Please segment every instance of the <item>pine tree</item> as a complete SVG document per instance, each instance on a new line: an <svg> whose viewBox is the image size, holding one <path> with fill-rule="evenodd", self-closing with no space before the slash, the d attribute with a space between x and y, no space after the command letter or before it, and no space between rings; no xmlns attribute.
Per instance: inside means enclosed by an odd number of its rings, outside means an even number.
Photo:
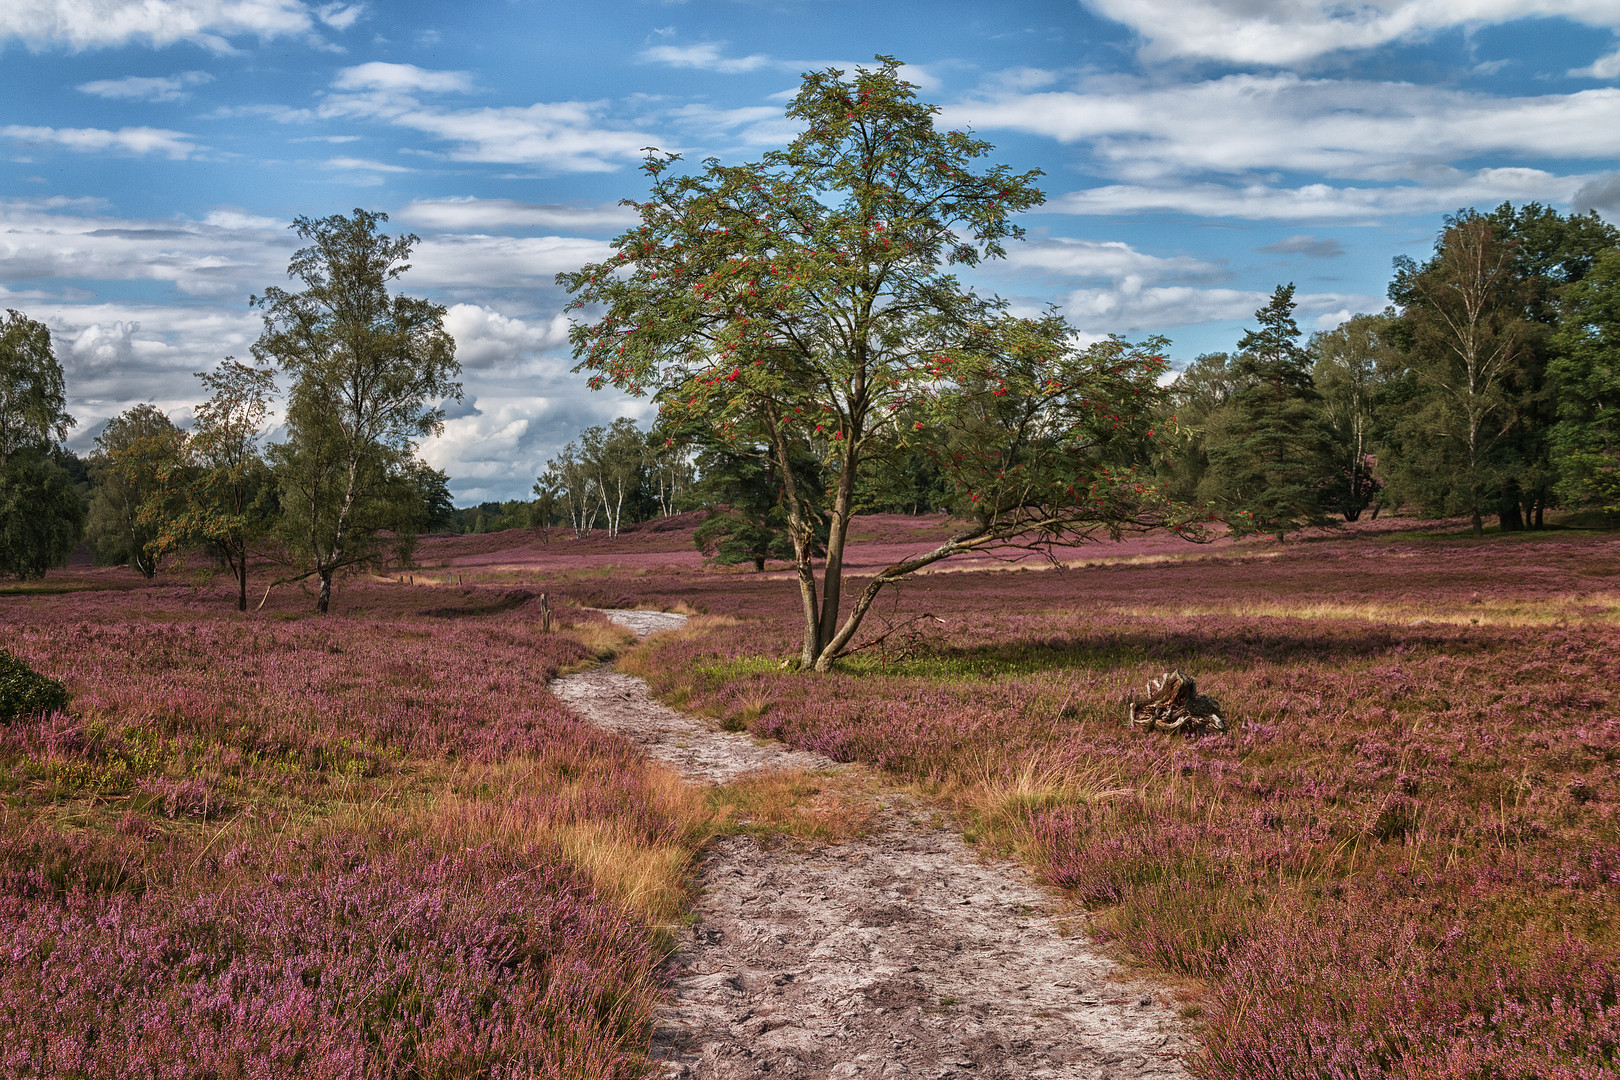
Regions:
<svg viewBox="0 0 1620 1080"><path fill-rule="evenodd" d="M1298 342L1301 333L1293 317L1295 288L1292 283L1276 288L1268 305L1255 312L1260 327L1246 332L1230 370L1239 385L1228 406L1214 417L1205 439L1210 464L1198 492L1236 532L1268 532L1281 541L1287 532L1307 526L1328 524L1321 492L1331 468L1332 441L1321 418L1308 355Z"/></svg>

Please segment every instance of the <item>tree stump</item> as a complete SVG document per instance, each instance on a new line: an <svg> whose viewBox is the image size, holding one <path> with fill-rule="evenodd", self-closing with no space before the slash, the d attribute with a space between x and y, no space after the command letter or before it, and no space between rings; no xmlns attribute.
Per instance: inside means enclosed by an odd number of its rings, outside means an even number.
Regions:
<svg viewBox="0 0 1620 1080"><path fill-rule="evenodd" d="M1129 722L1134 729L1144 731L1179 732L1190 735L1227 731L1227 726L1217 702L1207 695L1199 694L1192 678L1178 671L1167 672L1149 683L1146 698L1130 700L1128 707Z"/></svg>

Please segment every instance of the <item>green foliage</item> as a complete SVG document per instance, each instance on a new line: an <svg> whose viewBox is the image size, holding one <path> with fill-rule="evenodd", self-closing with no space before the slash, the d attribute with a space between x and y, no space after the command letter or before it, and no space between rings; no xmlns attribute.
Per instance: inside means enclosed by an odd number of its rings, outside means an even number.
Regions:
<svg viewBox="0 0 1620 1080"><path fill-rule="evenodd" d="M1378 499L1383 485L1376 474L1381 432L1389 425L1382 407L1387 399L1382 389L1395 355L1390 332L1393 310L1379 315L1356 315L1333 330L1312 335L1308 349L1313 358L1312 379L1320 398L1319 414L1331 441L1330 465L1322 495L1324 506L1353 522Z"/></svg>
<svg viewBox="0 0 1620 1080"><path fill-rule="evenodd" d="M694 533L694 543L718 565L732 565L750 562L761 572L767 559L792 559L794 551L783 494L784 484L777 478L776 463L766 446L737 443L708 448L696 460L701 479L689 496L691 501L711 509L709 515ZM803 453L793 460L796 484L806 492L817 492L824 486L818 460ZM812 553L823 554L827 531L824 509L812 499L810 509L813 520Z"/></svg>
<svg viewBox="0 0 1620 1080"><path fill-rule="evenodd" d="M1210 467L1200 483L1200 494L1236 532L1268 532L1280 539L1290 530L1328 523L1322 504L1322 489L1331 472L1332 440L1319 412L1321 399L1314 386L1306 353L1299 344L1300 331L1294 319L1294 285L1278 286L1267 306L1255 312L1260 328L1246 332L1229 370L1236 387L1227 406L1212 417L1205 436Z"/></svg>
<svg viewBox="0 0 1620 1080"><path fill-rule="evenodd" d="M48 452L54 443L66 437L66 431L76 423L66 412L62 369L55 356L47 326L9 308L0 324L0 466L20 451Z"/></svg>
<svg viewBox="0 0 1620 1080"><path fill-rule="evenodd" d="M1610 248L1597 257L1584 279L1570 285L1564 295L1564 312L1556 339L1558 350L1549 370L1557 404L1557 422L1551 434L1554 457L1560 476L1558 492L1569 506L1597 507L1611 514L1620 513L1620 248Z"/></svg>
<svg viewBox="0 0 1620 1080"><path fill-rule="evenodd" d="M184 467L184 436L161 410L150 404L140 403L111 419L96 440L97 449L90 460L90 472L93 484L88 535L99 561L106 565L127 564L149 580L154 576L164 548L159 538L165 527L164 516L156 511L179 478L178 471Z"/></svg>
<svg viewBox="0 0 1620 1080"><path fill-rule="evenodd" d="M65 710L71 701L61 681L40 674L6 650L0 647L0 724L43 713Z"/></svg>
<svg viewBox="0 0 1620 1080"><path fill-rule="evenodd" d="M1164 463L1169 490L1177 498L1190 502L1197 499L1199 487L1208 469L1208 436L1212 425L1218 425L1220 416L1243 383L1236 374L1227 352L1201 354L1188 364L1170 386L1164 405L1168 424L1172 425L1176 436L1171 455Z"/></svg>
<svg viewBox="0 0 1620 1080"><path fill-rule="evenodd" d="M54 354L47 327L9 308L0 324L0 575L20 578L39 577L66 560L86 523L78 489L66 468L79 464L77 458L55 445L76 422L66 412L62 369Z"/></svg>
<svg viewBox="0 0 1620 1080"><path fill-rule="evenodd" d="M45 455L15 452L0 468L0 575L21 579L43 577L48 570L65 562L84 527L85 517L82 501L68 474Z"/></svg>
<svg viewBox="0 0 1620 1080"><path fill-rule="evenodd" d="M1041 203L1035 173L979 164L993 147L963 132L935 128L936 108L918 101L897 60L880 56L874 68L809 72L786 114L802 128L786 148L734 167L710 158L697 175L673 175L673 156L649 157L650 197L633 204L642 221L616 240L616 256L558 278L576 296L570 308L601 308L601 319L571 327L574 353L593 385L656 394L667 423L718 443L758 441L775 457L805 613L804 665L826 667L846 646L878 590L934 560L996 544L1048 542L1067 531L1156 525L1155 494L1119 460L1098 472L1104 450L1126 440L1087 441L1062 427L1068 417L1114 402L1107 389L1071 377L1136 380L1138 354L1117 344L1097 352L1074 350L1070 330L1059 318L1014 319L1002 303L964 289L947 267L1004 255L1003 241L1023 235L1012 216ZM956 541L876 575L846 614L843 608L843 549L866 459L902 445L949 445L936 461L952 477L951 503L972 511L972 523ZM800 454L819 458L828 480L826 493L801 490L791 464ZM1111 421L1135 431L1156 389L1151 378ZM825 569L817 580L813 501L824 497L828 521ZM903 429L896 417L926 413Z"/></svg>
<svg viewBox="0 0 1620 1080"><path fill-rule="evenodd" d="M352 216L296 217L293 227L308 245L294 253L288 275L304 285L297 293L273 287L252 302L264 311L264 330L255 346L255 355L278 366L293 378L287 412L287 440L269 448L282 499L281 538L303 577L316 576L321 581L317 610L328 611L333 577L338 571L379 559L383 549L377 534L384 530L403 531L405 541L423 517L423 477L414 456L416 440L442 431L442 400L461 397L453 340L443 327L443 306L390 292L390 283L406 270L415 235L388 237L377 232L387 216L356 209Z"/></svg>
<svg viewBox="0 0 1620 1080"><path fill-rule="evenodd" d="M1518 271L1516 251L1489 219L1469 211L1448 220L1431 259L1421 266L1406 258L1398 259L1390 297L1404 306L1400 318L1403 370L1420 392L1393 433L1400 452L1391 465L1401 494L1432 514L1465 513L1472 517L1476 536L1483 532L1482 515L1494 506L1511 475L1521 398L1526 390L1526 343L1529 331L1524 315L1531 293Z"/></svg>

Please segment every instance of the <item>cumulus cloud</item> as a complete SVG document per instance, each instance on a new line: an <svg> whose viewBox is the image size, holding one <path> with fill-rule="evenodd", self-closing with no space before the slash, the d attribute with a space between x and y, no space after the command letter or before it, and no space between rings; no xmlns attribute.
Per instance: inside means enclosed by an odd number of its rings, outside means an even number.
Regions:
<svg viewBox="0 0 1620 1080"><path fill-rule="evenodd" d="M1581 77L1606 80L1611 80L1620 77L1620 48L1601 56L1588 66L1569 70L1567 74L1572 77Z"/></svg>
<svg viewBox="0 0 1620 1080"><path fill-rule="evenodd" d="M567 349L569 321L560 313L548 320L537 322L507 316L487 306L461 303L451 306L446 313L445 328L455 340L457 358L464 368L473 370L495 368L511 373L522 370L532 373L538 370L557 375L572 363L542 356L547 350Z"/></svg>
<svg viewBox="0 0 1620 1080"><path fill-rule="evenodd" d="M74 50L114 47L135 42L161 47L186 42L223 54L234 51L229 39L244 35L266 40L289 35L304 35L313 31L314 19L308 6L298 0L145 0L139 4L121 0L9 0L0 7L0 42L16 39L32 50L64 47Z"/></svg>
<svg viewBox="0 0 1620 1080"><path fill-rule="evenodd" d="M60 128L41 126L8 125L0 128L0 135L25 144L58 146L79 152L109 152L143 156L157 154L176 160L189 158L201 150L187 133L147 127L126 127L115 130L92 128Z"/></svg>
<svg viewBox="0 0 1620 1080"><path fill-rule="evenodd" d="M618 231L638 221L639 217L633 209L611 204L580 206L529 203L508 199L486 199L474 197L419 199L407 205L400 213L401 219L423 227L459 232L536 228L545 228L589 232Z"/></svg>
<svg viewBox="0 0 1620 1080"><path fill-rule="evenodd" d="M1312 258L1329 258L1343 256L1347 251L1339 241L1329 238L1319 238L1308 235L1294 235L1277 242L1260 247L1256 250L1268 253L1279 254L1302 254Z"/></svg>
<svg viewBox="0 0 1620 1080"><path fill-rule="evenodd" d="M405 275L411 288L427 288L458 292L504 291L517 289L554 288L553 278L559 271L574 270L588 262L606 260L614 250L604 242L574 237L549 236L523 237L442 234L425 238L412 255L412 269Z"/></svg>
<svg viewBox="0 0 1620 1080"><path fill-rule="evenodd" d="M1599 212L1612 221L1620 219L1620 172L1611 172L1591 178L1577 189L1571 201L1576 213Z"/></svg>
<svg viewBox="0 0 1620 1080"><path fill-rule="evenodd" d="M172 76L154 77L130 76L118 79L90 81L79 85L78 89L82 92L113 100L132 100L158 103L184 100L191 95L187 88L211 82L214 76L204 71L187 71Z"/></svg>
<svg viewBox="0 0 1620 1080"><path fill-rule="evenodd" d="M1364 0L1350 5L1333 0L1082 0L1094 12L1133 28L1144 40L1144 53L1153 58L1176 56L1265 65L1290 65L1336 51L1366 49L1395 42L1420 40L1442 30L1482 26L1533 17L1562 17L1594 27L1620 27L1620 11L1610 0Z"/></svg>
<svg viewBox="0 0 1620 1080"><path fill-rule="evenodd" d="M1094 79L1083 90L999 95L945 109L947 123L986 129L1012 129L1088 145L1094 165L1116 176L1141 182L1200 173L1244 174L1258 170L1284 169L1342 178L1429 180L1450 162L1486 155L1587 159L1620 157L1620 89L1602 88L1567 94L1509 97L1416 84L1305 78L1287 73L1267 76L1239 75L1179 85L1151 85L1136 79Z"/></svg>

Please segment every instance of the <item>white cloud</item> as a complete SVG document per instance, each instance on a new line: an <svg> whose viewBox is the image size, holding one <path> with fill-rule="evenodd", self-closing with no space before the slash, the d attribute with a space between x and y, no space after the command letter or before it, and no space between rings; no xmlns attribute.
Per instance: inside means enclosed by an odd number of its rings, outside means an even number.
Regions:
<svg viewBox="0 0 1620 1080"><path fill-rule="evenodd" d="M418 92L458 92L472 88L464 73L427 71L410 65L373 63L344 70L320 110L322 117L371 119L423 132L452 145L446 157L461 161L536 165L565 172L614 171L627 161L641 159L643 147L656 140L646 134L605 126L606 102L556 102L519 106L454 109L421 103Z"/></svg>
<svg viewBox="0 0 1620 1080"><path fill-rule="evenodd" d="M574 270L587 263L607 259L614 250L604 242L571 237L510 237L443 234L425 238L412 254L412 269L405 275L410 287L480 292L516 289L554 288L553 276L560 271Z"/></svg>
<svg viewBox="0 0 1620 1080"><path fill-rule="evenodd" d="M1620 27L1620 9L1610 0L1359 0L1353 4L1332 0L1082 0L1093 11L1131 27L1145 39L1144 53L1151 58L1178 56L1267 65L1290 65L1335 51L1371 48L1393 42L1421 40L1441 30L1482 26L1535 17L1562 17L1594 27Z"/></svg>
<svg viewBox="0 0 1620 1080"><path fill-rule="evenodd" d="M684 46L662 45L648 47L638 55L642 62L658 63L673 67L712 71L724 74L743 73L780 65L764 54L754 54L744 57L726 57L722 55L723 43L708 42Z"/></svg>
<svg viewBox="0 0 1620 1080"><path fill-rule="evenodd" d="M425 69L409 64L381 62L369 62L341 70L332 85L338 90L351 91L368 90L399 94L419 92L440 93L466 93L473 91L474 85L469 73L457 71L438 71Z"/></svg>
<svg viewBox="0 0 1620 1080"><path fill-rule="evenodd" d="M81 152L107 151L137 155L159 154L175 160L189 158L200 149L187 133L147 127L125 127L115 131L95 128L57 128L41 126L8 125L0 128L0 135L23 143L55 145Z"/></svg>
<svg viewBox="0 0 1620 1080"><path fill-rule="evenodd" d="M84 205L48 205L22 200L0 201L0 279L16 282L44 279L78 279L98 281L166 281L186 295L242 297L281 277L293 245L282 224L271 219L218 210L200 222L171 219L132 219L95 215Z"/></svg>
<svg viewBox="0 0 1620 1080"><path fill-rule="evenodd" d="M1289 188L1258 183L1234 185L1201 182L1176 185L1106 185L1055 196L1039 212L1093 215L1157 212L1254 220L1329 221L1348 223L1372 223L1394 216L1444 213L1468 206L1493 205L1505 200L1568 203L1589 176L1559 176L1536 168L1485 169L1431 186L1405 184L1382 187L1344 187L1321 183Z"/></svg>
<svg viewBox="0 0 1620 1080"><path fill-rule="evenodd" d="M1062 307L1069 320L1085 333L1117 333L1158 332L1172 328L1214 321L1242 321L1267 303L1270 295L1264 292L1222 288L1199 288L1188 286L1146 286L1132 279L1111 288L1075 290ZM1298 312L1304 316L1320 313L1356 312L1382 310L1383 298L1356 294L1323 293L1297 295Z"/></svg>
<svg viewBox="0 0 1620 1080"><path fill-rule="evenodd" d="M368 159L348 157L337 157L326 160L324 167L336 170L379 172L398 174L418 171L408 167L378 162Z"/></svg>
<svg viewBox="0 0 1620 1080"><path fill-rule="evenodd" d="M8 0L0 6L0 40L17 39L34 51L57 47L82 50L142 42L158 48L186 41L222 54L233 51L228 38L246 35L264 39L309 33L314 26L308 6L298 0L143 0L137 4L124 0Z"/></svg>
<svg viewBox="0 0 1620 1080"><path fill-rule="evenodd" d="M536 204L507 199L462 198L418 199L407 205L400 213L402 219L423 227L455 232L465 232L528 228L543 228L576 231L616 232L637 222L640 216L631 208L607 204L586 207L548 204Z"/></svg>
<svg viewBox="0 0 1620 1080"><path fill-rule="evenodd" d="M1288 73L1268 76L1238 75L1183 85L1151 85L1136 79L1094 79L1084 90L999 95L945 109L947 124L1018 130L1088 145L1095 165L1119 177L1143 181L1207 172L1239 175L1257 170L1284 169L1365 180L1430 179L1449 162L1487 154L1563 158L1612 158L1620 155L1620 89L1600 88L1564 95L1504 97L1416 84L1302 78Z"/></svg>
<svg viewBox="0 0 1620 1080"><path fill-rule="evenodd" d="M488 306L460 303L448 307L444 323L445 329L455 338L457 358L465 369L499 368L514 375L521 368L533 373L539 353L548 350L567 349L569 321L559 313L548 321L538 323L504 315ZM560 374L569 364L554 359L542 363L550 374Z"/></svg>
<svg viewBox="0 0 1620 1080"><path fill-rule="evenodd" d="M1596 59L1592 64L1582 68L1571 69L1566 73L1572 77L1582 77L1606 80L1610 80L1620 77L1620 48Z"/></svg>
<svg viewBox="0 0 1620 1080"><path fill-rule="evenodd" d="M1034 269L1080 278L1103 278L1118 280L1130 277L1146 280L1210 280L1228 276L1225 268L1188 256L1160 257L1141 252L1122 242L1112 241L1103 242L1062 238L1054 238L1012 246L1006 259L985 264L985 269L993 273L1004 267L1013 272Z"/></svg>
<svg viewBox="0 0 1620 1080"><path fill-rule="evenodd" d="M317 9L316 14L322 23L338 31L346 30L355 23L364 12L364 4L328 3Z"/></svg>
<svg viewBox="0 0 1620 1080"><path fill-rule="evenodd" d="M105 98L154 102L171 102L183 100L191 95L186 88L213 81L213 75L203 71L188 71L171 76L155 77L130 76L118 79L92 81L78 85L79 91Z"/></svg>

